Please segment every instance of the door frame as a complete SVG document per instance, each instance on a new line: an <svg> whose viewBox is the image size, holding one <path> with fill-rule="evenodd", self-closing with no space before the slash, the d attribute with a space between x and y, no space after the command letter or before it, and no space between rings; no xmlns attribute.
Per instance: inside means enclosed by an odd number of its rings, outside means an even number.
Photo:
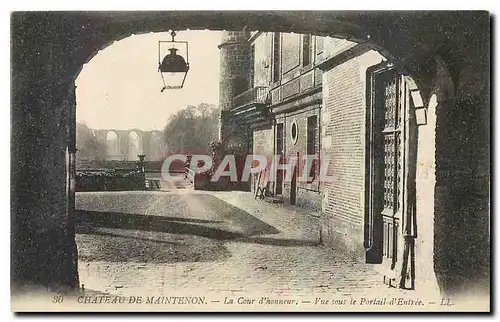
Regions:
<svg viewBox="0 0 500 322"><path fill-rule="evenodd" d="M394 276L388 280L384 279L391 286L409 289L415 289L415 241L417 234L416 185L416 173L418 134L418 129L412 92L418 90L414 79L394 66L389 62L384 62L367 69L366 82L367 86L366 99L367 106L366 115L366 125L365 186L365 221L364 244L366 252L366 263L385 264L383 251L384 241L383 216L378 216L383 208L383 193L379 193L383 186L384 171L377 161L384 157L384 142L376 140L382 136L374 126L383 123L384 114L375 112L377 105L375 91L375 80L381 73L394 72L400 79L399 101L404 106L401 133L403 139L401 148L403 167L403 171L400 178L401 182L401 203L398 212L400 212L399 229L393 237L397 241L395 254L396 258L392 263L390 269Z"/></svg>
<svg viewBox="0 0 500 322"><path fill-rule="evenodd" d="M364 230L364 243L366 263L381 264L383 260L383 217L376 215L381 212L383 208L383 194L374 193L383 188L383 179L384 174L377 162L384 155L383 147L376 146L379 142L375 141L380 138L376 130L375 126L382 123L383 113L376 113L376 109L375 80L379 75L387 72L396 71L395 66L388 61L384 61L367 69L366 76L366 102L367 106L366 110L365 143L365 207Z"/></svg>

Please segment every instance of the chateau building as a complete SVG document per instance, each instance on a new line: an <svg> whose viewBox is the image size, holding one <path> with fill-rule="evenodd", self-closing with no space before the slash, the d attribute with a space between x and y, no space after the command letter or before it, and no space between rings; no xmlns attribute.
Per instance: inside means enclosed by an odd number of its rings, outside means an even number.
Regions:
<svg viewBox="0 0 500 322"><path fill-rule="evenodd" d="M433 229L420 230L417 240L417 226L441 229L432 219L439 206L439 196L430 195L436 179L433 167L435 114L436 101L431 98L428 106L424 106L421 90L411 76L367 42L356 42L338 38L292 33L242 31L238 32L224 32L221 50L220 102L223 109L221 131L221 139L227 153L265 156L268 161L278 154L281 163L288 164L293 157L298 161L296 169L286 181L286 172L268 162L266 169L253 175L250 188L256 195L263 188L267 197L321 214L321 240L326 245L343 244L360 260L380 265L388 284L398 287L415 288L415 281L432 281L429 277L439 270L433 264L436 254ZM435 84L443 101L450 99L450 76L438 60ZM415 264L415 252L420 263Z"/></svg>

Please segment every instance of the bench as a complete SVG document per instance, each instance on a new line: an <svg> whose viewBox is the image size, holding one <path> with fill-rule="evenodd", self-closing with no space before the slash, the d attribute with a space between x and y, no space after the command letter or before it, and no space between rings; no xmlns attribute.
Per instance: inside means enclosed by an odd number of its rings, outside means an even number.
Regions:
<svg viewBox="0 0 500 322"><path fill-rule="evenodd" d="M156 189L160 189L161 187L160 180L158 179L146 179L145 183L146 187L146 189L152 190Z"/></svg>

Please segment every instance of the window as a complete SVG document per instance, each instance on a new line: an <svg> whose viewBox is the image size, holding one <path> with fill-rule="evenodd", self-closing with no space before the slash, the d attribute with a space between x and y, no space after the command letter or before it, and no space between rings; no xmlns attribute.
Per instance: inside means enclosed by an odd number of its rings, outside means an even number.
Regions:
<svg viewBox="0 0 500 322"><path fill-rule="evenodd" d="M311 44L312 36L309 34L305 34L307 35L303 35L302 40L302 53L303 61L302 66L306 66L310 64L311 62L311 51L312 47Z"/></svg>
<svg viewBox="0 0 500 322"><path fill-rule="evenodd" d="M311 182L315 180L317 176L318 170L318 160L316 159L318 151L318 117L315 115L307 118L307 164L308 167L306 169L310 167L310 171L309 175Z"/></svg>
<svg viewBox="0 0 500 322"><path fill-rule="evenodd" d="M273 42L273 82L277 82L280 78L280 74L281 70L280 65L280 35L279 31L274 33Z"/></svg>
<svg viewBox="0 0 500 322"><path fill-rule="evenodd" d="M281 54L280 61L280 72L283 76L297 68L301 67L302 47L302 34L290 33L282 33L280 40L280 50Z"/></svg>
<svg viewBox="0 0 500 322"><path fill-rule="evenodd" d="M294 145L297 143L298 135L298 128L296 120L295 119L292 121L291 128L291 139Z"/></svg>
<svg viewBox="0 0 500 322"><path fill-rule="evenodd" d="M251 47L250 58L251 62L250 62L249 81L249 88L253 88L254 87L255 79L255 56L255 45L252 45Z"/></svg>
<svg viewBox="0 0 500 322"><path fill-rule="evenodd" d="M320 36L315 36L316 48L316 55L318 55L322 53L323 51L324 38Z"/></svg>
<svg viewBox="0 0 500 322"><path fill-rule="evenodd" d="M276 154L281 155L282 155L284 151L283 150L284 145L283 136L283 123L279 123L277 124L276 135Z"/></svg>

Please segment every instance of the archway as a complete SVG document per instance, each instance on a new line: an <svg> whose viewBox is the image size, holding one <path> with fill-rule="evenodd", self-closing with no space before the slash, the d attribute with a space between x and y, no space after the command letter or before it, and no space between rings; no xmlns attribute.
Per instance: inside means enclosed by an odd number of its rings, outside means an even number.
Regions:
<svg viewBox="0 0 500 322"><path fill-rule="evenodd" d="M477 34L486 34L488 19L486 14L430 14L388 13L378 16L368 13L313 13L212 13L75 13L70 22L66 14L48 13L24 13L20 16L13 15L13 61L14 87L12 103L16 107L12 120L13 136L13 211L16 220L13 233L19 239L14 248L15 258L20 262L40 263L42 267L55 267L52 274L34 277L20 265L16 266L18 276L53 285L61 281L56 272L64 271L63 265L49 263L39 255L33 254L23 241L31 240L42 241L45 237L41 232L62 237L40 247L39 254L48 254L65 239L70 246L73 238L64 223L67 206L64 188L52 183L48 188L46 182L57 182L66 178L66 169L62 166L67 146L62 143L47 146L45 142L70 142L74 139L66 131L67 124L71 130L74 119L72 95L75 75L92 53L113 41L135 32L164 31L169 29L200 28L241 30L246 26L253 30L288 31L349 37L387 51L400 67L411 72L423 94L425 106L429 101L428 88L432 86L436 73L434 57L439 56L445 58L452 79L466 78L467 72L473 75L464 86L462 94L480 98L475 107L483 116L489 112L487 96L488 54L488 42ZM439 129L434 126L426 144L438 137L449 145L454 143L449 131L452 126L443 122L450 116L436 112ZM447 173L446 164L442 159L429 167L429 173L435 170L441 175ZM70 278L63 283L74 285L77 278ZM447 187L454 183L441 180L440 184ZM48 90L52 93L50 103L46 99ZM16 167L21 163L25 165L22 171ZM64 261L64 265L75 266L69 261ZM464 114L458 108L453 113ZM41 218L35 224L32 218ZM31 255L31 260L21 258ZM474 69L482 72L474 75ZM27 124L26 119L34 120ZM68 152L73 153L71 145Z"/></svg>
<svg viewBox="0 0 500 322"><path fill-rule="evenodd" d="M128 135L128 159L129 161L133 161L138 160L138 155L143 154L142 139L142 137L135 131L131 131Z"/></svg>
<svg viewBox="0 0 500 322"><path fill-rule="evenodd" d="M161 132L157 132L155 131L151 133L149 145L150 145L150 155L148 159L154 161L160 160L164 155L163 154L164 152L162 139L161 134Z"/></svg>
<svg viewBox="0 0 500 322"><path fill-rule="evenodd" d="M120 160L122 159L120 149L120 144L118 134L114 131L108 131L106 135L107 153L107 160Z"/></svg>

